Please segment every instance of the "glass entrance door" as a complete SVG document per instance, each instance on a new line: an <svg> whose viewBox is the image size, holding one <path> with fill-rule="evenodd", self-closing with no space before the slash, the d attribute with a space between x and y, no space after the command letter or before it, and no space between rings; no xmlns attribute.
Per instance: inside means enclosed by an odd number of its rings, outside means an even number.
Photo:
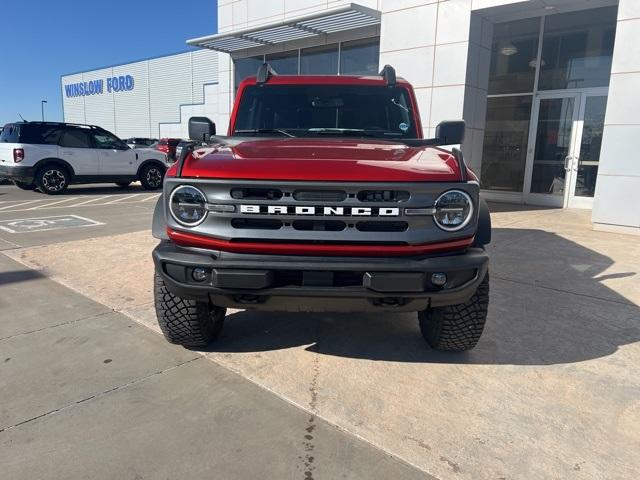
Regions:
<svg viewBox="0 0 640 480"><path fill-rule="evenodd" d="M573 208L592 208L599 163L603 134L607 99L606 93L595 93L586 93L582 95L579 117L576 134L577 142L575 155L569 167L570 179L566 206Z"/></svg>
<svg viewBox="0 0 640 480"><path fill-rule="evenodd" d="M535 101L525 176L525 202L531 204L579 208L591 208L592 205L599 160L607 96L605 91L594 89L571 93L557 93L540 95Z"/></svg>
<svg viewBox="0 0 640 480"><path fill-rule="evenodd" d="M565 195L568 184L568 173L567 168L575 155L575 146L576 126L580 105L578 93L537 97L535 105L527 167L525 174L525 183L528 187L525 192L526 203L561 207L565 205Z"/></svg>

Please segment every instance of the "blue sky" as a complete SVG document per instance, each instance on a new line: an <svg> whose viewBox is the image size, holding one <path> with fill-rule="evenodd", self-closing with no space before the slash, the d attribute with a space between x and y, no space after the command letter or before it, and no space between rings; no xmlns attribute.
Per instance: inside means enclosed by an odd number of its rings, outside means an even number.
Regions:
<svg viewBox="0 0 640 480"><path fill-rule="evenodd" d="M2 45L0 49L0 125L17 120L19 112L26 120L38 120L42 117L40 100L45 99L45 119L62 121L62 107L60 75L69 73L188 50L185 39L213 33L217 30L217 0L113 0L94 2L79 0L3 0L0 11Z"/></svg>

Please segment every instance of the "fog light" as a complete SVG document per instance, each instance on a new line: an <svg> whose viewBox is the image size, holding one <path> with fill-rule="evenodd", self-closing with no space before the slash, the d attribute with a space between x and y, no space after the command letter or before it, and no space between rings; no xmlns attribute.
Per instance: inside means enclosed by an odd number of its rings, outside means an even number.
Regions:
<svg viewBox="0 0 640 480"><path fill-rule="evenodd" d="M200 282L204 282L207 278L207 270L203 268L195 268L192 272L192 277L195 281Z"/></svg>
<svg viewBox="0 0 640 480"><path fill-rule="evenodd" d="M447 277L445 273L433 273L431 277L431 283L436 286L441 287L445 285L447 281Z"/></svg>

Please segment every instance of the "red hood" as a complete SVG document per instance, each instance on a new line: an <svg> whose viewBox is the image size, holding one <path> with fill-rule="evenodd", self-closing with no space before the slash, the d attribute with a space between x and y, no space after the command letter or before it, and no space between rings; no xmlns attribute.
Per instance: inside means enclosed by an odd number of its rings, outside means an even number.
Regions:
<svg viewBox="0 0 640 480"><path fill-rule="evenodd" d="M289 139L273 139L245 142L232 147L209 147L196 150L193 155L185 160L182 175L186 177L205 178L223 178L253 180L328 181L386 181L405 182L428 181L458 181L460 177L459 167L454 157L448 152L432 147L410 147L381 140L293 138Z"/></svg>

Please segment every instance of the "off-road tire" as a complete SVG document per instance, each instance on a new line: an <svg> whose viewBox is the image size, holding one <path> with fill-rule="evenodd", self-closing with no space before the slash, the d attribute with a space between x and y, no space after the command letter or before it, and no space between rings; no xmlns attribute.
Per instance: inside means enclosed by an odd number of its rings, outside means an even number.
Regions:
<svg viewBox="0 0 640 480"><path fill-rule="evenodd" d="M63 193L68 187L70 183L70 176L67 169L56 164L48 164L39 169L35 176L35 183L40 191L49 195L57 195Z"/></svg>
<svg viewBox="0 0 640 480"><path fill-rule="evenodd" d="M130 182L115 182L116 185L121 188L127 188L132 183Z"/></svg>
<svg viewBox="0 0 640 480"><path fill-rule="evenodd" d="M37 188L35 184L31 183L32 184L16 181L14 180L13 182L15 186L22 190L32 191L36 189Z"/></svg>
<svg viewBox="0 0 640 480"><path fill-rule="evenodd" d="M154 190L162 188L163 181L165 173L164 169L156 164L151 164L143 167L140 172L139 179L141 184L144 189L149 190Z"/></svg>
<svg viewBox="0 0 640 480"><path fill-rule="evenodd" d="M155 307L159 325L166 339L171 343L181 345L187 348L203 348L213 341L220 333L223 327L226 309L214 306L208 303L183 298L173 294L167 289L162 277L154 272L154 287Z"/></svg>
<svg viewBox="0 0 640 480"><path fill-rule="evenodd" d="M428 309L418 313L421 333L429 345L434 349L446 351L465 351L474 348L477 344L483 331L487 316L489 300L489 273L485 277L470 300L462 304Z"/></svg>

